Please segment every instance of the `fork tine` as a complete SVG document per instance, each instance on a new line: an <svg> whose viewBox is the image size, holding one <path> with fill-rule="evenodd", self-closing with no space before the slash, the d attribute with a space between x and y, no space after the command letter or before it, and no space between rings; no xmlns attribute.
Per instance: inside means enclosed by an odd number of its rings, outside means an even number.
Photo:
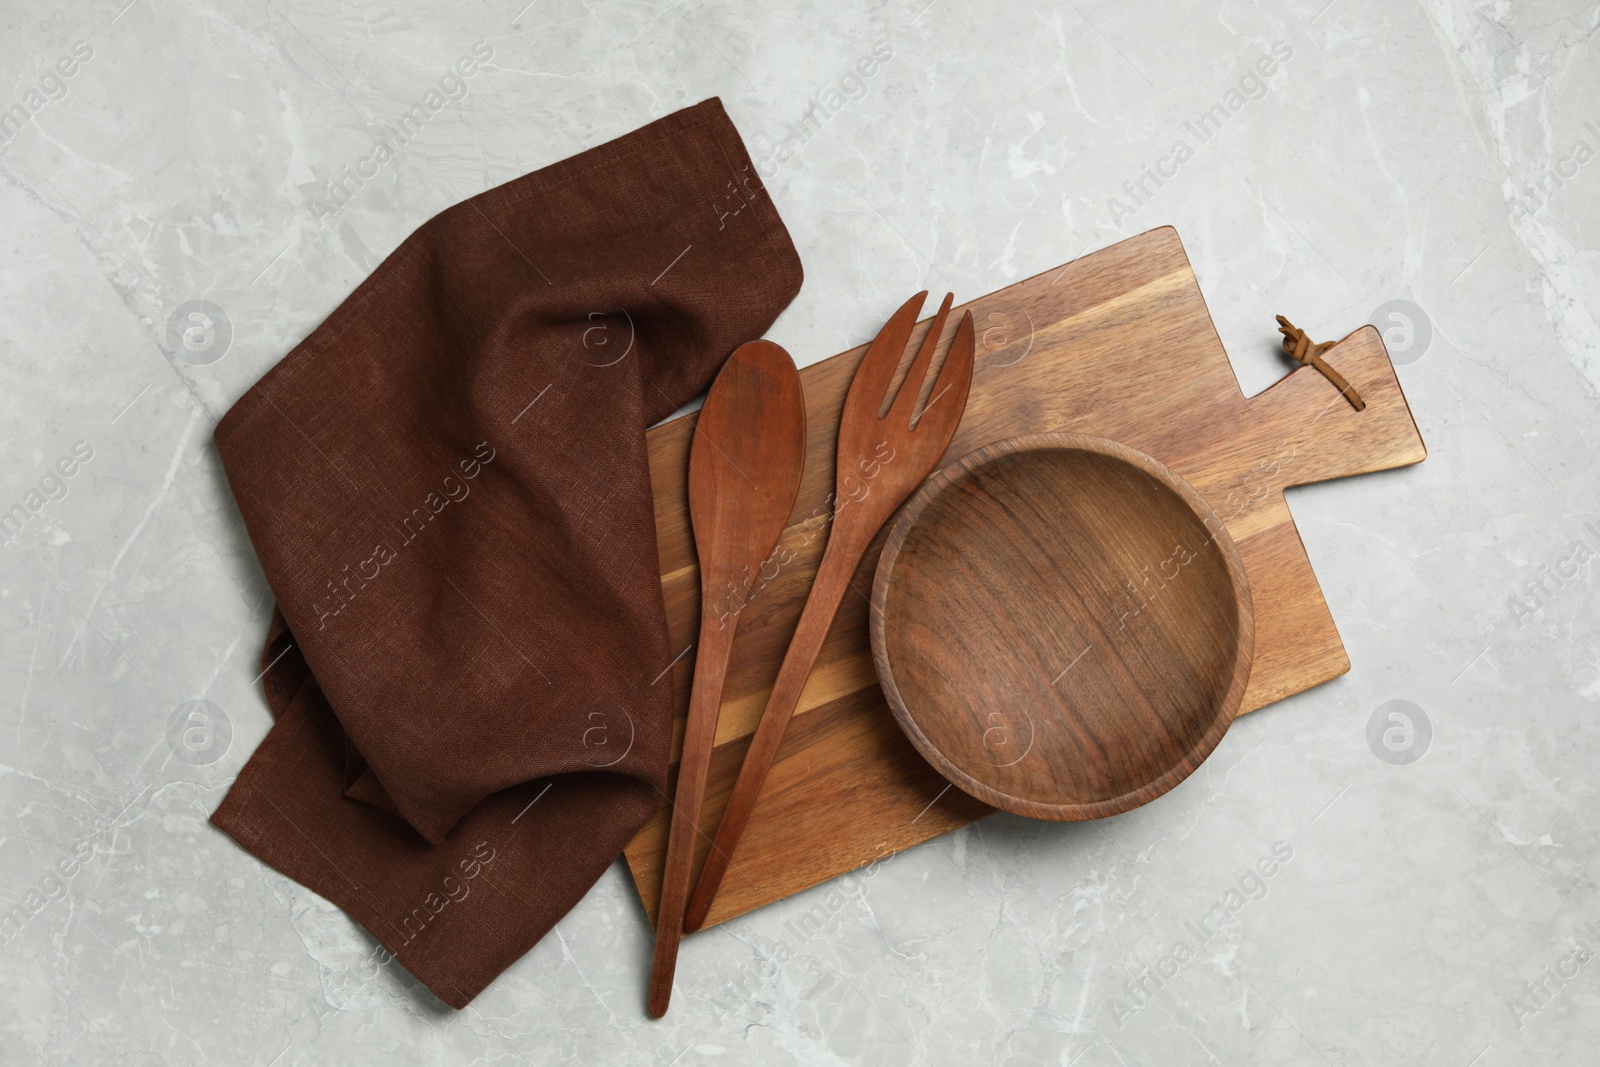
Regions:
<svg viewBox="0 0 1600 1067"><path fill-rule="evenodd" d="M885 401L885 396L918 315L928 294L922 291L908 299L889 319L872 342L859 365L848 392L844 411L849 412L859 404L870 408L874 416L878 415Z"/></svg>
<svg viewBox="0 0 1600 1067"><path fill-rule="evenodd" d="M973 373L975 354L975 329L971 311L965 312L954 335L940 372L927 401L912 428L916 429L930 410L938 404L940 417L946 411L954 412L957 419L964 411Z"/></svg>
<svg viewBox="0 0 1600 1067"><path fill-rule="evenodd" d="M913 361L907 371L889 412L889 416L899 416L909 427L915 406L923 391L923 386L953 300L953 293L947 293L925 335Z"/></svg>

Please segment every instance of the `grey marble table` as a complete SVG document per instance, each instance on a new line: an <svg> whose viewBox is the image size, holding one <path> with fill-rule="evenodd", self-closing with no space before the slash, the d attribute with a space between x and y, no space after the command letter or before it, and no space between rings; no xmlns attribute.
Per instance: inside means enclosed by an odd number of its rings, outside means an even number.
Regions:
<svg viewBox="0 0 1600 1067"><path fill-rule="evenodd" d="M1336 0L1153 4L1065 3L710 4L694 0L372 3L11 0L0 22L0 510L25 509L0 548L0 908L0 1062L22 1064L1286 1064L1583 1065L1600 1060L1600 630L1595 446L1600 443L1600 64L1595 3ZM341 912L250 858L205 821L270 723L254 677L271 601L209 442L220 413L335 306L411 230L448 204L711 95L723 97L801 251L808 281L770 335L808 363L863 340L916 287L981 294L1158 224L1179 227L1246 393L1287 372L1271 324L1280 310L1322 338L1374 321L1385 330L1431 457L1414 468L1292 491L1290 503L1354 666L1348 675L1242 720L1202 770L1158 803L1104 823L1060 826L998 816L906 852L843 889L825 885L687 940L669 1018L643 1017L650 931L620 864L549 936L463 1012L443 1008L397 968L363 968L373 942ZM390 159L373 159L376 131L422 101L428 112Z"/></svg>

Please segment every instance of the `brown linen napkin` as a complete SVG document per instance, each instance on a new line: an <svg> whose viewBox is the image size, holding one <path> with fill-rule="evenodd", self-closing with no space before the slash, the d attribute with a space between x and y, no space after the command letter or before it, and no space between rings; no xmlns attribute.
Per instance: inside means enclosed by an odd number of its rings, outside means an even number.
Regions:
<svg viewBox="0 0 1600 1067"><path fill-rule="evenodd" d="M444 1002L459 1009L538 941L583 895L665 797L672 705L666 632L644 430L704 390L734 347L763 333L801 286L799 257L719 100L712 99L449 208L417 230L314 332L249 390L218 424L214 442L278 606L262 662L275 723L211 819L257 857L344 908Z"/></svg>

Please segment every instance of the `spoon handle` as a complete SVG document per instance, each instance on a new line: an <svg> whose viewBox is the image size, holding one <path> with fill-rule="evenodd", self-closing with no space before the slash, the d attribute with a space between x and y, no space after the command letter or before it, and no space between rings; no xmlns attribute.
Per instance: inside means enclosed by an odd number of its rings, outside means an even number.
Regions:
<svg viewBox="0 0 1600 1067"><path fill-rule="evenodd" d="M677 777L657 920L655 945L647 1008L651 1017L660 1018L668 1009L683 926L684 908L689 889L699 823L719 715L722 691L729 665L734 629L732 620L709 610L703 612L694 675Z"/></svg>

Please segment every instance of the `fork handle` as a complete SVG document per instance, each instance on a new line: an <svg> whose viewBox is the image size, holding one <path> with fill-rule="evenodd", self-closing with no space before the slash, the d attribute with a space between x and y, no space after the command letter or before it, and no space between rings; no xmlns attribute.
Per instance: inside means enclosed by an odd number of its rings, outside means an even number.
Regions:
<svg viewBox="0 0 1600 1067"><path fill-rule="evenodd" d="M695 932L703 926L777 753L785 731L856 568L871 538L860 538L853 523L848 531L836 523L813 585L744 760L709 853L684 913L684 931Z"/></svg>

